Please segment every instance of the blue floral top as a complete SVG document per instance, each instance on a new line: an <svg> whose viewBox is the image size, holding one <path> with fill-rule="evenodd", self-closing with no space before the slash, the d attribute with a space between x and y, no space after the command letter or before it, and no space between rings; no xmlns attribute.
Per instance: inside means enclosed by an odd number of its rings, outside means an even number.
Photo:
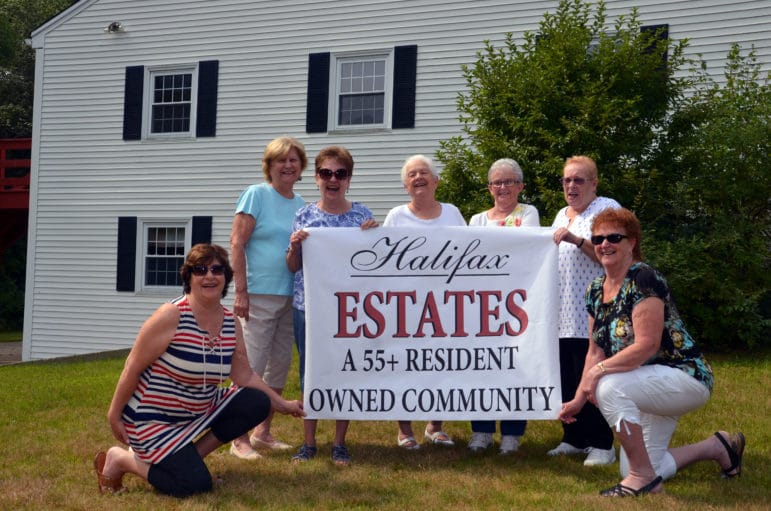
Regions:
<svg viewBox="0 0 771 511"><path fill-rule="evenodd" d="M660 298L664 303L664 326L659 351L643 365L660 364L681 369L701 382L711 391L713 386L713 378L712 369L686 328L680 316L668 285L664 277L652 267L642 262L632 264L616 297L607 303L603 303L603 286L605 275L595 278L587 290L586 299L587 310L594 321L592 339L603 351L606 357L610 357L634 343L634 326L632 322L632 309L642 300L651 297Z"/></svg>
<svg viewBox="0 0 771 511"><path fill-rule="evenodd" d="M297 211L292 227L292 233L306 227L358 227L367 220L374 218L372 212L365 206L358 202L353 202L350 210L340 214L332 214L324 212L314 203L310 203ZM305 311L305 299L303 273L302 268L294 274L293 299L293 307L299 310Z"/></svg>

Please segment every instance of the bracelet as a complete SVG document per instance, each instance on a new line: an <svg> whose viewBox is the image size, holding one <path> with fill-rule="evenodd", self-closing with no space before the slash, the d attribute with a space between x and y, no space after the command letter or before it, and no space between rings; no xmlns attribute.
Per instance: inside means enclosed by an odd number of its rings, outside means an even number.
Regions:
<svg viewBox="0 0 771 511"><path fill-rule="evenodd" d="M606 374L606 369L603 363L604 362L599 362L598 364L597 362L597 367L600 369L603 374Z"/></svg>
<svg viewBox="0 0 771 511"><path fill-rule="evenodd" d="M586 238L582 238L580 243L575 246L578 246L576 247L580 249L584 243L585 239Z"/></svg>

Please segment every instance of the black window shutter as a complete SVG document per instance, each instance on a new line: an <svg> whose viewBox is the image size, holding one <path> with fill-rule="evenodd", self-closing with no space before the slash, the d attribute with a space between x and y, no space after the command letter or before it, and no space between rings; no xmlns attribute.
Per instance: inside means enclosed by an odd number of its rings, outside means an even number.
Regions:
<svg viewBox="0 0 771 511"><path fill-rule="evenodd" d="M211 243L212 231L212 216L193 216L192 221L191 246L200 243Z"/></svg>
<svg viewBox="0 0 771 511"><path fill-rule="evenodd" d="M668 40L668 24L657 24L655 25L641 26L639 30L643 33L650 33L651 35L656 37L656 41L652 41L650 45L647 49L648 53L652 52L655 46L656 42ZM665 51L662 57L662 65L661 70L665 70L668 60L668 51Z"/></svg>
<svg viewBox="0 0 771 511"><path fill-rule="evenodd" d="M144 83L144 66L128 66L125 70L124 103L123 132L123 140L139 140L141 137L142 125L142 107Z"/></svg>
<svg viewBox="0 0 771 511"><path fill-rule="evenodd" d="M219 61L216 60L212 61L199 61L197 110L196 125L196 137L214 137L216 133L217 99L218 81L218 71Z"/></svg>
<svg viewBox="0 0 771 511"><path fill-rule="evenodd" d="M309 54L306 116L306 132L309 133L327 132L329 89L330 53L325 53Z"/></svg>
<svg viewBox="0 0 771 511"><path fill-rule="evenodd" d="M417 54L417 45L395 47L394 60L393 100L392 119L392 129L414 128L415 122L416 88Z"/></svg>
<svg viewBox="0 0 771 511"><path fill-rule="evenodd" d="M136 260L136 247L137 217L118 217L118 224L117 272L116 279L116 291L135 291Z"/></svg>

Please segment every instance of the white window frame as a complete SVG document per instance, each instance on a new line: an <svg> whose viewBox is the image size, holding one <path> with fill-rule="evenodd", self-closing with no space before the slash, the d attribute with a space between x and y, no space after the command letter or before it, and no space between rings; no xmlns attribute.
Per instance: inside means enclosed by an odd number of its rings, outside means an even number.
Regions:
<svg viewBox="0 0 771 511"><path fill-rule="evenodd" d="M349 52L337 52L331 54L330 73L328 116L328 126L332 126L332 131L342 131L381 130L389 128L391 124L393 95L394 50L392 48L385 50L376 50ZM360 124L352 125L339 123L339 110L341 90L341 78L342 64L356 61L379 59L385 60L384 94L383 109L383 119L382 123Z"/></svg>
<svg viewBox="0 0 771 511"><path fill-rule="evenodd" d="M144 88L144 92L142 132L142 139L165 139L194 138L196 131L197 101L198 93L197 89L198 85L198 63L194 64L182 64L167 66L152 66L147 68L145 73ZM154 133L151 131L152 127L152 111L154 95L154 84L156 75L187 73L191 73L190 110L190 118L189 129L185 131L161 133Z"/></svg>
<svg viewBox="0 0 771 511"><path fill-rule="evenodd" d="M147 270L147 259L152 256L147 253L149 238L149 230L152 228L179 228L184 229L184 244L181 258L182 257L183 262L191 246L192 238L192 219L178 219L138 218L137 241L137 253L136 262L137 266L135 288L141 292L169 295L168 294L170 290L181 292L181 286L176 285L149 285L145 283L145 274Z"/></svg>

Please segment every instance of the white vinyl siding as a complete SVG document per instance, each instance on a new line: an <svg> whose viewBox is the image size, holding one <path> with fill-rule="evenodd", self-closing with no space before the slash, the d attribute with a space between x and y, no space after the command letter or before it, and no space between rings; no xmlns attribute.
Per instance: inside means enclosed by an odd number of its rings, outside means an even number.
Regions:
<svg viewBox="0 0 771 511"><path fill-rule="evenodd" d="M310 163L322 147L340 143L350 150L356 162L349 197L367 205L381 222L389 209L408 200L398 174L405 158L415 153L434 154L440 141L461 134L455 99L465 86L460 65L474 63L485 39L500 45L508 31L520 42L525 31L536 31L544 13L556 7L557 0L414 0L410 1L368 0L278 2L263 0L82 0L34 32L31 41L37 50L28 261L23 358L30 360L130 347L142 323L163 300L173 298L181 289L162 294L115 292L117 217L172 219L212 215L213 241L227 248L235 201L246 186L263 180L259 162L266 143L280 135L295 136L305 144ZM316 51L339 55L375 52L417 44L416 123L413 129L344 130L305 134L308 56ZM216 137L190 137L129 141L121 140L126 67L139 65L155 69L210 60L219 60ZM768 1L663 0L607 0L609 22L637 5L643 25L668 24L670 39L689 38L688 55L702 54L711 73L720 79L723 61L732 41L755 46L765 74L771 69L771 13ZM319 198L309 169L295 188L308 202ZM125 31L110 34L103 30L112 21L120 21Z"/></svg>

